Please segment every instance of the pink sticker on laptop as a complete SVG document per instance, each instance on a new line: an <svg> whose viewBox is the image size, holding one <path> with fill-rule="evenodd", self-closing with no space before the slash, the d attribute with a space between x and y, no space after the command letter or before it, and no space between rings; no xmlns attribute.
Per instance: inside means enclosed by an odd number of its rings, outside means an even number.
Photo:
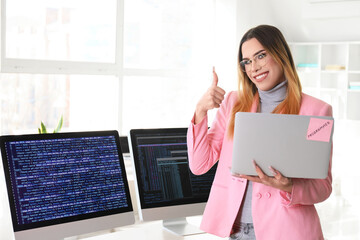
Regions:
<svg viewBox="0 0 360 240"><path fill-rule="evenodd" d="M333 120L329 119L314 118L310 118L309 124L307 132L307 140L329 142L332 132L333 124Z"/></svg>

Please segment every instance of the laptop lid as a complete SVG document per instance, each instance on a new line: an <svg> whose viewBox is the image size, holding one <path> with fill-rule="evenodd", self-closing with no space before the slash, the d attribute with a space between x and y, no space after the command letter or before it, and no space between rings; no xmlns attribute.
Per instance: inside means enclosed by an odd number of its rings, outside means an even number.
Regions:
<svg viewBox="0 0 360 240"><path fill-rule="evenodd" d="M237 112L235 118L235 122L232 163L232 172L235 173L249 175L257 175L252 161L255 160L267 176L274 176L268 167L271 166L278 170L286 177L323 179L327 177L332 145L333 126L334 120L332 117L322 116L311 116L263 113L259 113Z"/></svg>

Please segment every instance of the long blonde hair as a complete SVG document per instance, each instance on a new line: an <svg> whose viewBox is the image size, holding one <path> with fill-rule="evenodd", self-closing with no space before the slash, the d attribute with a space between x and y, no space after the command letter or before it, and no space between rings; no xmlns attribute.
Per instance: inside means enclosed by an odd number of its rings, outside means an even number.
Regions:
<svg viewBox="0 0 360 240"><path fill-rule="evenodd" d="M298 76L290 49L281 32L276 27L268 25L260 25L247 31L244 35L240 42L238 58L238 100L232 110L232 114L230 119L228 131L228 136L232 139L234 132L234 124L235 114L238 112L249 112L254 101L258 101L259 97L257 87L241 69L240 67L240 63L243 59L242 52L242 47L243 43L253 38L257 39L261 44L269 55L282 67L285 77L288 82L286 98L274 109L272 113L287 114L298 114L300 109L301 99L301 92L302 90L300 81Z"/></svg>

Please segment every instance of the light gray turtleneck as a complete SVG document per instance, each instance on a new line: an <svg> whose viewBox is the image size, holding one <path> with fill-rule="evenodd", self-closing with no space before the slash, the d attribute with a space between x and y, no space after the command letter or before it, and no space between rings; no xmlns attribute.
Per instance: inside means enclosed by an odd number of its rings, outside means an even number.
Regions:
<svg viewBox="0 0 360 240"><path fill-rule="evenodd" d="M271 113L278 105L280 103L285 99L287 91L287 80L285 80L270 90L266 91L261 91L263 90L258 89L260 101L260 112L263 113Z"/></svg>

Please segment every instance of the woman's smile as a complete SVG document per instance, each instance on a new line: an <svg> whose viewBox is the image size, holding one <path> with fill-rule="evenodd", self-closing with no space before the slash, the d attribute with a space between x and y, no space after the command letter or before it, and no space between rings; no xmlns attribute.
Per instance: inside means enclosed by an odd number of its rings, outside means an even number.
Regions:
<svg viewBox="0 0 360 240"><path fill-rule="evenodd" d="M262 82L267 77L269 72L267 72L269 71L262 73L254 76L253 78L258 82Z"/></svg>

